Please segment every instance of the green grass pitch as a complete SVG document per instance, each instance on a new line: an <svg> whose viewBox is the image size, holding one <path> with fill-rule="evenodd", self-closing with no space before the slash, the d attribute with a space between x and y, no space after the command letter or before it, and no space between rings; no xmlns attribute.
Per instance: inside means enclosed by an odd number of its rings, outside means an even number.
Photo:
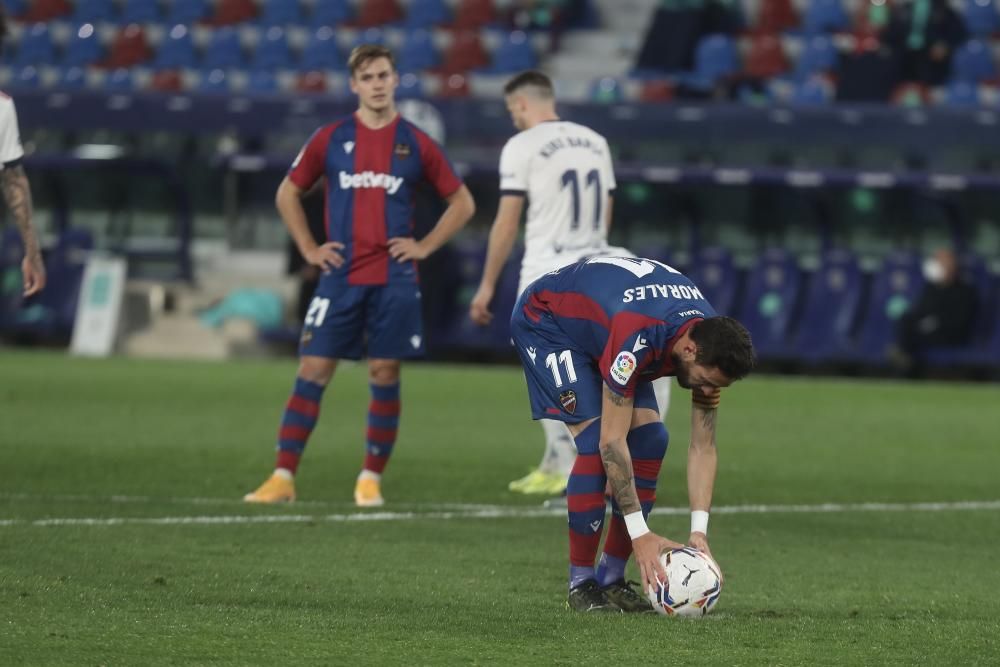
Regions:
<svg viewBox="0 0 1000 667"><path fill-rule="evenodd" d="M512 367L411 365L404 369L401 435L384 481L385 520L358 520L350 499L362 456L367 391L363 365L343 365L328 392L298 479L299 504L277 507L245 506L238 499L264 479L273 462L274 433L295 372L294 360L212 363L79 360L53 353L4 353L0 362L0 665L435 665L454 664L979 665L1000 664L1000 505L938 511L908 508L904 504L1000 500L1000 389L996 385L920 384L752 376L724 392L719 424L720 467L714 505L786 505L784 512L713 514L710 541L728 580L716 612L704 620L574 615L565 609L566 518L551 514L513 515L540 508L540 500L509 493L505 484L538 462L542 431L529 421L522 375ZM684 507L688 394L675 388L668 424L672 439L660 480L659 507ZM661 513L650 520L652 529L680 541L686 537L687 517ZM848 504L827 512L786 511L788 505ZM475 515L482 505L500 506L499 516ZM856 503L888 503L893 508L858 510Z"/></svg>

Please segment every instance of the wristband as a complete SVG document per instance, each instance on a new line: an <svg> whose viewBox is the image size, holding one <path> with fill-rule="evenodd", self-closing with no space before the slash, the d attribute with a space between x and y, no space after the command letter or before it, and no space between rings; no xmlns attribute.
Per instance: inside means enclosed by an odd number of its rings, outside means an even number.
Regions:
<svg viewBox="0 0 1000 667"><path fill-rule="evenodd" d="M707 537L707 531L709 516L709 511L696 510L691 512L691 532L699 532L705 534Z"/></svg>
<svg viewBox="0 0 1000 667"><path fill-rule="evenodd" d="M630 539L634 540L650 532L641 511L637 511L623 516Z"/></svg>

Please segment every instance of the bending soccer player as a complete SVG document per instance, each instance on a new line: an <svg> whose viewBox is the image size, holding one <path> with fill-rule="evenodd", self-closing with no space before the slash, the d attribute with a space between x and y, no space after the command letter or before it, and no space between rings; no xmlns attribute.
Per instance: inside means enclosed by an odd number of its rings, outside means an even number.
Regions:
<svg viewBox="0 0 1000 667"><path fill-rule="evenodd" d="M259 488L243 497L246 501L267 503L295 500L294 476L308 439L317 422L322 394L333 376L339 359L358 359L367 352L371 400L368 413L365 462L354 489L355 504L364 507L382 506L381 475L394 448L400 416L400 360L423 356L420 290L415 263L431 254L462 228L474 213L474 200L438 146L428 135L398 115L393 99L398 80L392 52L378 45L360 45L353 50L348 61L351 89L358 97L359 109L350 117L319 128L298 155L279 188L276 199L279 212L305 260L324 271L304 321L300 345L300 363L295 383L281 420L275 471ZM419 242L412 237L414 189L425 179L448 204L434 228ZM318 241L310 234L300 199L323 176L325 180L327 242Z"/></svg>
<svg viewBox="0 0 1000 667"><path fill-rule="evenodd" d="M658 560L662 551L682 545L650 532L645 521L655 502L658 475L669 437L660 417L650 381L660 377L675 376L679 385L692 391L691 443L688 452L687 475L692 518L688 544L710 554L707 529L717 464L715 427L721 389L748 375L756 360L748 331L734 319L717 315L694 283L673 268L647 258L599 257L579 262L544 276L527 287L517 302L511 320L511 334L524 367L533 419L555 419L566 423L579 451L567 487L570 559L568 605L578 611L652 611L646 597L630 587L624 578L627 560L634 551L644 591L665 575ZM605 487L612 490L612 515L602 555L594 568L605 519Z"/></svg>
<svg viewBox="0 0 1000 667"><path fill-rule="evenodd" d="M612 219L613 197L616 184L610 149L605 138L586 126L560 119L555 110L556 101L551 80L541 72L526 71L512 78L504 87L505 101L513 123L520 132L506 142L500 157L500 203L490 234L486 260L480 285L470 305L470 319L481 325L489 324L493 316L489 309L499 277L517 239L521 215L527 199L525 246L518 287L519 295L533 281L547 273L589 256L635 256L628 249L608 246L607 238ZM564 492L576 454L571 435L561 421L551 419L540 419L545 436L545 450L539 466L524 477L509 483L510 491L556 495ZM670 379L655 382L654 388L661 416L665 416L669 401Z"/></svg>

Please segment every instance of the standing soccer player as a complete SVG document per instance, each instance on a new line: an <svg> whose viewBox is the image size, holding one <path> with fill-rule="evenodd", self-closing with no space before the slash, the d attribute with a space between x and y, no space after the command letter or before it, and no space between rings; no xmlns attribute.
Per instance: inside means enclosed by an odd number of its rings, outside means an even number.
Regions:
<svg viewBox="0 0 1000 667"><path fill-rule="evenodd" d="M625 566L634 551L644 591L665 575L658 559L663 550L682 546L650 532L645 522L655 500L658 475L669 437L658 413L651 380L671 375L692 392L691 437L686 468L691 515L690 545L708 553L707 528L717 466L715 424L721 389L750 373L755 361L750 335L738 321L717 315L694 283L673 268L652 260L620 257L594 257L553 272L530 284L518 300L511 317L511 332L525 371L533 419L556 419L566 423L579 451L567 487L570 562L568 605L578 611L652 611L648 601L625 582ZM605 519L607 486L612 491L612 516L602 555L594 570Z"/></svg>
<svg viewBox="0 0 1000 667"><path fill-rule="evenodd" d="M539 71L526 71L512 78L504 87L506 106L519 133L507 142L500 156L500 204L489 238L487 256L480 285L470 305L470 318L478 324L488 325L493 316L489 309L497 282L517 238L521 215L527 198L528 206L524 256L521 268L518 293L538 277L589 256L602 255L635 256L626 249L608 246L607 238L612 218L613 194L616 184L609 147L605 138L590 128L558 118L552 81ZM544 418L540 421L545 435L545 449L540 465L525 477L509 483L512 491L555 495L564 492L576 454L571 437L563 423ZM670 379L657 382L655 388L661 416L665 416L669 401Z"/></svg>
<svg viewBox="0 0 1000 667"><path fill-rule="evenodd" d="M28 297L41 291L45 287L46 275L39 243L32 226L32 200L29 182L22 165L23 153L14 101L0 91L0 184L6 204L21 236L25 253L21 265L24 297ZM0 5L0 50L8 31L5 12Z"/></svg>
<svg viewBox="0 0 1000 667"><path fill-rule="evenodd" d="M333 376L339 359L358 359L367 351L371 400L367 420L366 457L353 494L358 507L382 506L381 477L395 444L400 414L400 361L424 354L420 296L415 262L429 256L464 226L474 213L474 200L438 146L422 131L398 115L393 98L399 80L391 51L378 45L360 45L353 50L348 61L351 89L359 98L359 108L352 116L317 129L300 153L277 191L276 206L305 260L324 271L305 319L300 342L300 362L295 383L281 420L275 471L258 489L243 498L249 502L269 503L295 500L294 476L308 439L317 421L322 394ZM428 180L448 205L435 227L419 242L412 237L413 193L420 181ZM310 234L301 203L301 196L320 178L326 177L326 243L320 243Z"/></svg>

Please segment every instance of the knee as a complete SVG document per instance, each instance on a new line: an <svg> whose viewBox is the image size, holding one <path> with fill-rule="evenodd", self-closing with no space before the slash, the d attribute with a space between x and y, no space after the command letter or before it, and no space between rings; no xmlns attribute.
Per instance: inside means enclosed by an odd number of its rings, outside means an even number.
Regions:
<svg viewBox="0 0 1000 667"><path fill-rule="evenodd" d="M368 367L369 380L372 384L385 386L398 383L400 375L400 365L398 361L392 360L370 360Z"/></svg>
<svg viewBox="0 0 1000 667"><path fill-rule="evenodd" d="M628 433L627 442L632 458L644 460L662 460L667 450L669 437L668 431L662 422L654 421L634 428Z"/></svg>
<svg viewBox="0 0 1000 667"><path fill-rule="evenodd" d="M310 357L301 359L298 372L298 377L310 382L325 386L329 383L334 373L336 365L336 360L315 357Z"/></svg>

